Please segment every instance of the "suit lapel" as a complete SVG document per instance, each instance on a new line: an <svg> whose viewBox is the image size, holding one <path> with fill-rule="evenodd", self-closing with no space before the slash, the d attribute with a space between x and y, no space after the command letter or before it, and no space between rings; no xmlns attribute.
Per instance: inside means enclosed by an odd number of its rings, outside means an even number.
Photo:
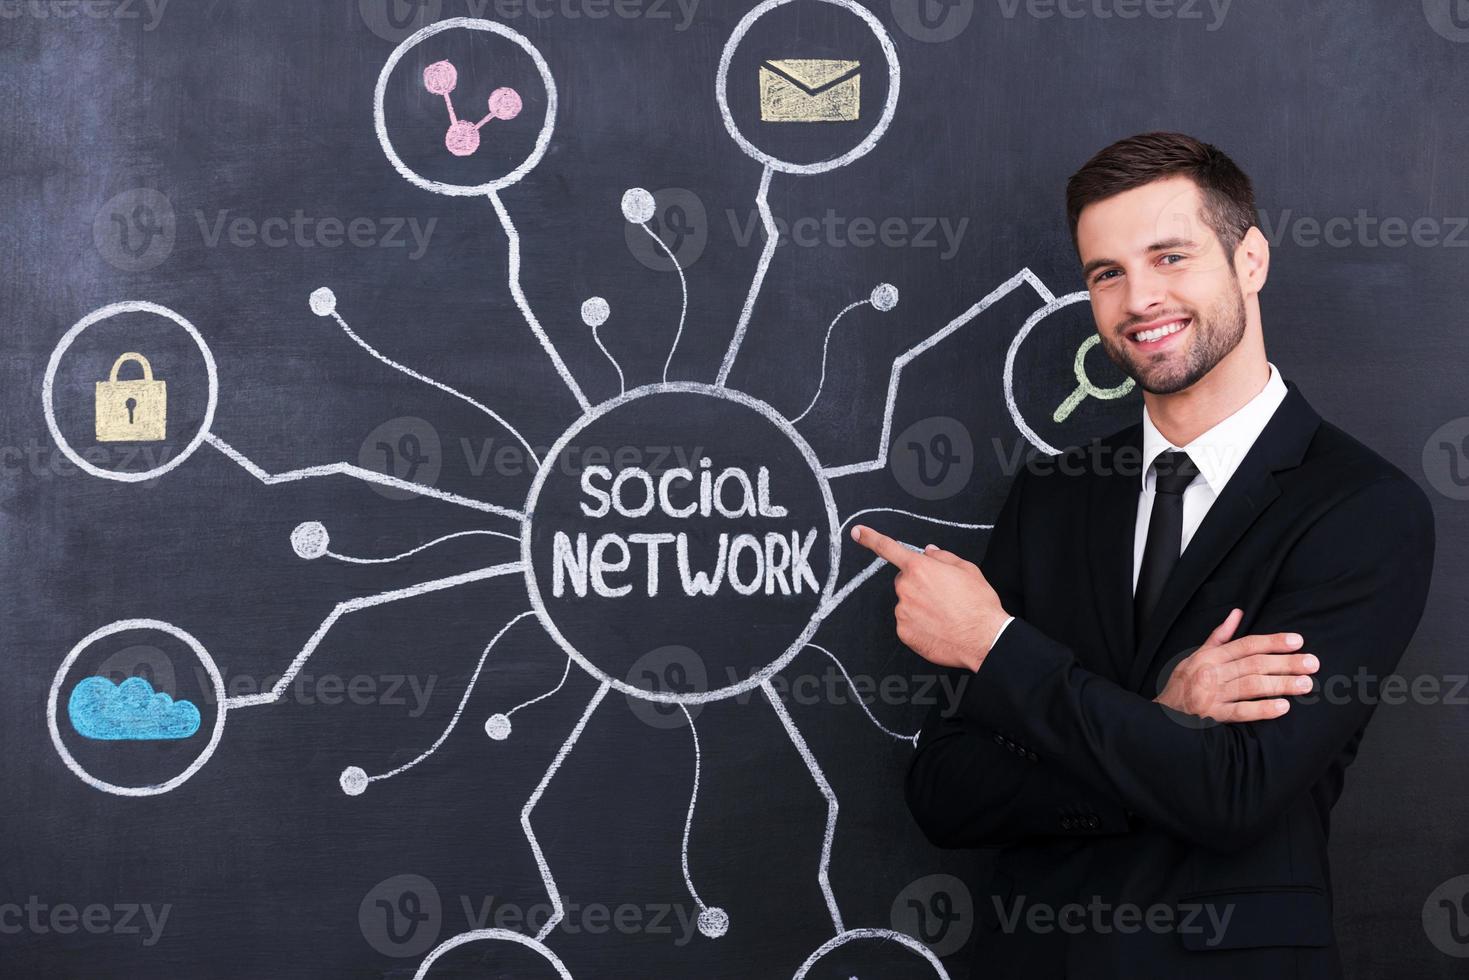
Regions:
<svg viewBox="0 0 1469 980"><path fill-rule="evenodd" d="M1132 573L1137 502L1140 482L1135 466L1120 465L1130 452L1133 459L1141 459L1141 425L1122 431L1116 438L1114 459L1120 463L1092 481L1088 497L1087 527L1091 530L1088 549L1089 575L1101 615L1104 643L1114 676L1119 682L1125 677L1132 662L1135 645L1132 611Z"/></svg>
<svg viewBox="0 0 1469 980"><path fill-rule="evenodd" d="M1159 648L1181 611L1203 582L1280 492L1274 473L1298 465L1321 420L1292 383L1287 383L1289 392L1211 508L1172 571L1143 636L1137 638L1137 650L1127 674L1127 688L1137 690L1160 652Z"/></svg>

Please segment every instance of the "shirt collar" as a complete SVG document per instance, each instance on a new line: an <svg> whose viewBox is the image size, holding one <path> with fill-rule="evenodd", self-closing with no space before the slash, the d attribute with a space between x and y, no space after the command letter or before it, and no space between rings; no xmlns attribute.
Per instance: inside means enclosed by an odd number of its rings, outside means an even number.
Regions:
<svg viewBox="0 0 1469 980"><path fill-rule="evenodd" d="M1173 446L1155 426L1145 406L1143 414L1143 469L1141 483L1144 492L1152 486L1154 462L1162 452L1181 449L1187 452L1207 484L1216 496L1220 493L1287 394L1287 388L1274 364L1269 364L1269 377L1264 387L1245 405L1183 447Z"/></svg>

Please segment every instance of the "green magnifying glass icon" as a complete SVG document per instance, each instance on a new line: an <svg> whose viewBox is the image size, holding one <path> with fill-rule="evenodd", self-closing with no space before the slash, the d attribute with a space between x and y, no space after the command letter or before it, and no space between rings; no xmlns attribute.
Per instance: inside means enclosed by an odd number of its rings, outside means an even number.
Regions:
<svg viewBox="0 0 1469 980"><path fill-rule="evenodd" d="M1075 358L1074 371L1078 386L1055 410L1052 417L1054 422L1062 424L1088 396L1103 400L1112 400L1124 396L1134 388L1134 381L1130 378L1118 385L1110 388L1098 388L1090 380L1086 370L1085 361L1087 353L1100 341L1100 335L1093 334L1081 343Z"/></svg>

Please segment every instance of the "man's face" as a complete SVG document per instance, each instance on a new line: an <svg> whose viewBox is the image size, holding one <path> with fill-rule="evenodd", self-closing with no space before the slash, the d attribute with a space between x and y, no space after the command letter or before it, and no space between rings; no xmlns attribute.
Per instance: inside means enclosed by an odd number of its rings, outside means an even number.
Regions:
<svg viewBox="0 0 1469 980"><path fill-rule="evenodd" d="M1087 206L1080 215L1077 230L1078 245L1101 343L1111 360L1147 392L1167 395L1192 386L1239 344L1246 326L1245 304L1232 255L1226 255L1213 229L1203 220L1202 193L1188 177L1172 177L1136 188Z"/></svg>

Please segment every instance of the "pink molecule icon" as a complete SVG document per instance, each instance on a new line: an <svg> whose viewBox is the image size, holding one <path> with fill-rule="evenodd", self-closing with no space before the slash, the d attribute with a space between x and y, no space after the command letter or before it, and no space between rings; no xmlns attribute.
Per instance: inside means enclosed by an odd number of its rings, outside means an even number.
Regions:
<svg viewBox="0 0 1469 980"><path fill-rule="evenodd" d="M480 145L480 131L491 119L510 120L518 116L524 106L522 100L515 88L505 87L496 88L488 98L488 113L476 124L457 117L450 95L457 86L457 70L451 62L442 60L425 67L423 75L424 86L431 94L443 96L450 122L445 137L445 145L451 154L461 157L473 154Z"/></svg>

